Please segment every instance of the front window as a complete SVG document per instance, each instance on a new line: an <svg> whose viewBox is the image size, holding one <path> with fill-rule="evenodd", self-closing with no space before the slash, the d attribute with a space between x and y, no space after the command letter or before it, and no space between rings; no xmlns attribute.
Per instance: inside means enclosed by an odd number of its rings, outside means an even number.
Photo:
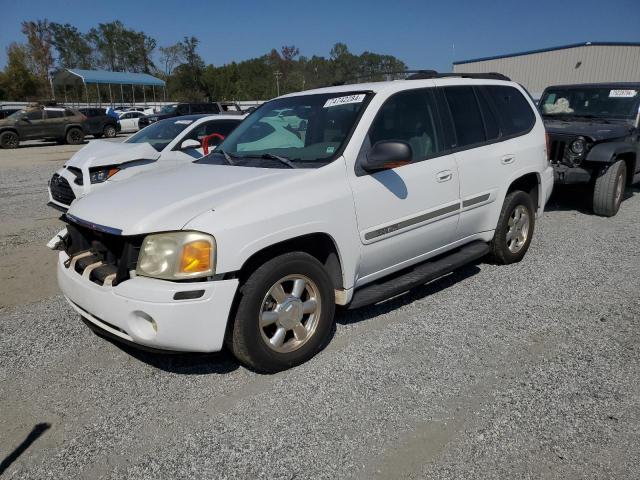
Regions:
<svg viewBox="0 0 640 480"><path fill-rule="evenodd" d="M162 151L170 143L184 130L193 122L193 120L181 119L174 119L172 118L154 123L135 134L126 140L125 143L148 143L158 151Z"/></svg>
<svg viewBox="0 0 640 480"><path fill-rule="evenodd" d="M276 156L311 167L323 166L333 160L341 149L371 94L366 92L336 92L328 94L310 94L277 99L263 105L238 126L222 143L215 151L213 157L220 157L221 150L231 156L238 164L252 166L268 166L275 164L272 157ZM203 162L219 163L219 158L215 162L207 156ZM267 162L256 162L256 160L267 160Z"/></svg>
<svg viewBox="0 0 640 480"><path fill-rule="evenodd" d="M640 104L640 89L612 86L608 87L551 88L545 91L540 102L541 113L547 117L561 117L565 116L608 119L608 118L629 120L637 117Z"/></svg>
<svg viewBox="0 0 640 480"><path fill-rule="evenodd" d="M177 105L175 104L173 105L166 105L161 108L159 113L164 114L173 114L175 113L177 109Z"/></svg>

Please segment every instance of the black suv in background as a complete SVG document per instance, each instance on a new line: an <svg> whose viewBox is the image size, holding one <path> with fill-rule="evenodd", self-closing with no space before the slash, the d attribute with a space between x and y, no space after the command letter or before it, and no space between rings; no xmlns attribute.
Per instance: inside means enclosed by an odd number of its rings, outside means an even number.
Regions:
<svg viewBox="0 0 640 480"><path fill-rule="evenodd" d="M18 148L20 141L36 139L53 139L60 143L79 144L84 141L87 117L77 110L63 107L44 107L41 106L15 112L4 119L0 121L0 148Z"/></svg>
<svg viewBox="0 0 640 480"><path fill-rule="evenodd" d="M105 108L81 108L78 110L87 117L85 124L87 133L91 134L96 138L106 137L109 138L115 137L121 129L121 126L119 120L107 114Z"/></svg>
<svg viewBox="0 0 640 480"><path fill-rule="evenodd" d="M640 182L640 83L602 83L553 86L546 87L539 104L549 139L549 158L554 167L556 184L587 184L591 186L594 213L604 216L614 216L618 211L624 195L625 187Z"/></svg>
<svg viewBox="0 0 640 480"><path fill-rule="evenodd" d="M241 115L243 113L239 105L233 102L211 102L207 103L179 103L166 105L157 113L139 118L139 128L141 129L156 121L179 116L195 114L217 114L221 113L230 114L237 114Z"/></svg>

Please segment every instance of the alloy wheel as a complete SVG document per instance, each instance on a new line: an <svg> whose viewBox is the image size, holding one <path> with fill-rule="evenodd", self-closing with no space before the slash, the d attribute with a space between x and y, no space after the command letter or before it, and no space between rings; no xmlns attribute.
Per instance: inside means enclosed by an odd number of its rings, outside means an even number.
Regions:
<svg viewBox="0 0 640 480"><path fill-rule="evenodd" d="M518 205L513 211L508 222L508 229L506 235L506 241L509 251L514 254L519 252L527 242L530 226L530 218L528 210L522 205Z"/></svg>

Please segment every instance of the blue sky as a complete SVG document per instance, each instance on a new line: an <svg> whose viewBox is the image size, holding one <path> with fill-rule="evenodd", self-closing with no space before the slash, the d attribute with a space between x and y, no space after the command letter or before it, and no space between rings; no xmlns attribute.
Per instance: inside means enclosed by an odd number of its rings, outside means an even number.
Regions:
<svg viewBox="0 0 640 480"><path fill-rule="evenodd" d="M258 56L282 45L296 45L304 55L328 55L333 43L345 42L353 53L360 53L365 50L394 55L406 62L410 68L432 68L449 72L452 60L461 60L586 41L625 41L640 42L640 0L523 0L469 1L447 0L346 1L320 0L311 1L239 0L221 2L209 0L155 1L128 0L87 1L37 0L0 0L0 67L6 64L6 47L13 41L22 41L20 21L41 18L62 23L70 23L85 31L99 23L120 19L128 27L143 31L157 40L159 45L169 45L189 34L201 39L200 53L206 62L219 65Z"/></svg>

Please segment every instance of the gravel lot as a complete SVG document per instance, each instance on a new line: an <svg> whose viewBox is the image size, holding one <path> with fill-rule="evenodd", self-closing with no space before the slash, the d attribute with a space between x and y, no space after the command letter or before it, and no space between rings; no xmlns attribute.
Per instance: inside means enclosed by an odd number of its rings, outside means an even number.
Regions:
<svg viewBox="0 0 640 480"><path fill-rule="evenodd" d="M0 267L5 295L0 310L0 462L19 446L38 423L50 425L5 471L3 478L171 479L416 478L640 478L640 331L640 189L630 191L617 217L608 219L591 216L575 188L554 194L547 213L538 222L531 250L522 263L506 267L479 263L384 304L340 314L334 338L326 350L304 366L272 376L258 375L239 366L227 354L158 356L122 347L97 337L86 328L58 294L53 269L55 254L41 246L57 230L56 212L45 207L47 178L70 155L74 147L52 146L0 152ZM30 266L26 274L15 268L23 260ZM34 263L25 258L33 254L40 260Z"/></svg>

